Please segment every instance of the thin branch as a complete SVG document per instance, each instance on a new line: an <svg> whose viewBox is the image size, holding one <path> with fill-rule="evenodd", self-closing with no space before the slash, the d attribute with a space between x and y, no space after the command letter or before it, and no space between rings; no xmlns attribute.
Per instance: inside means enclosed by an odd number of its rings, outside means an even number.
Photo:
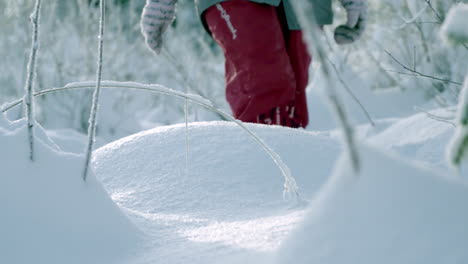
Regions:
<svg viewBox="0 0 468 264"><path fill-rule="evenodd" d="M434 8L431 3L431 0L425 0L425 1L429 7L433 12L442 24L443 21L443 19L440 15Z"/></svg>
<svg viewBox="0 0 468 264"><path fill-rule="evenodd" d="M404 69L414 74L415 76L420 77L427 78L443 82L451 83L459 86L463 86L463 84L459 82L451 81L453 80L444 79L428 75L412 69L403 64L397 59L389 52L386 50L383 51L388 54L392 59Z"/></svg>
<svg viewBox="0 0 468 264"><path fill-rule="evenodd" d="M321 70L324 75L328 85L327 96L338 123L343 132L344 141L352 167L357 176L360 170L361 161L355 140L354 131L348 119L346 112L333 84L331 75L331 70L326 62L327 55L323 46L323 41L319 35L319 30L314 17L314 6L310 1L304 0L299 1L295 0L289 2L296 13L300 22L304 28L304 35L308 49L311 53L314 49L316 53L315 55L322 64Z"/></svg>
<svg viewBox="0 0 468 264"><path fill-rule="evenodd" d="M462 44L464 48L468 50L468 45L466 44Z"/></svg>
<svg viewBox="0 0 468 264"><path fill-rule="evenodd" d="M373 128L374 126L375 128L375 123L369 113L364 106L360 101L355 95L350 88L343 79L338 70L335 64L328 58L327 59L332 66L340 82L348 93L359 106L369 121Z"/></svg>
<svg viewBox="0 0 468 264"><path fill-rule="evenodd" d="M407 73L399 71L398 71L387 69L384 68L385 71L399 74L404 75L416 77L420 77L419 75L411 73Z"/></svg>
<svg viewBox="0 0 468 264"><path fill-rule="evenodd" d="M31 53L29 58L28 67L28 73L25 88L25 95L24 99L25 106L28 131L28 137L30 152L30 160L34 162L34 122L35 124L34 115L34 101L33 97L34 85L34 80L36 73L36 69L37 55L39 47L39 28L40 18L41 4L41 0L36 0L35 7L33 12L31 16L31 21L33 28L32 36Z"/></svg>
<svg viewBox="0 0 468 264"><path fill-rule="evenodd" d="M422 22L413 22L408 24L439 24L440 26L441 22L437 21L428 21L424 22L424 21Z"/></svg>
<svg viewBox="0 0 468 264"><path fill-rule="evenodd" d="M96 80L96 85L93 96L92 103L89 120L88 135L88 141L86 150L85 163L83 175L83 179L85 182L88 174L89 166L95 141L96 127L97 122L96 121L97 114L99 102L99 97L101 89L101 85L103 62L103 42L104 32L105 10L105 0L100 0L100 18L99 22L98 51L97 65Z"/></svg>
<svg viewBox="0 0 468 264"><path fill-rule="evenodd" d="M424 113L430 118L435 120L438 121L450 124L451 125L456 128L457 127L455 122L449 121L454 119L452 118L446 117L442 117L432 114L425 110L419 107L415 107L415 109L420 111Z"/></svg>
<svg viewBox="0 0 468 264"><path fill-rule="evenodd" d="M189 81L189 77L188 74L185 70L184 66L180 63L179 63L175 57L164 44L163 46L163 54L171 61L178 72L181 76L183 80L185 87L185 91L188 95L193 89ZM184 111L185 131L185 176L188 176L189 156L189 128L188 124L189 118L189 103L188 99L185 99Z"/></svg>

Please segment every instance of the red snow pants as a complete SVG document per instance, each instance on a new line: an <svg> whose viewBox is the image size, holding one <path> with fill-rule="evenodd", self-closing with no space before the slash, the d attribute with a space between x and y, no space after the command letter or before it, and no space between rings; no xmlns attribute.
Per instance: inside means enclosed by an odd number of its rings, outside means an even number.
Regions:
<svg viewBox="0 0 468 264"><path fill-rule="evenodd" d="M229 0L209 8L204 14L204 19L212 36L222 49L225 57L226 98L233 112L235 118L245 122L272 124L293 127L306 127L308 123L308 114L305 90L308 82L308 70L311 60L302 37L302 32L298 30L289 30L287 24L282 4L278 7L250 2L246 0Z"/></svg>

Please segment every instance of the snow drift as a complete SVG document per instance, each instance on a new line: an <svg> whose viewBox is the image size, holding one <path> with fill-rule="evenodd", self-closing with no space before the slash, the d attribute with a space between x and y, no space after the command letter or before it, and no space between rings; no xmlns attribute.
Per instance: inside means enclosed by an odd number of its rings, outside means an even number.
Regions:
<svg viewBox="0 0 468 264"><path fill-rule="evenodd" d="M387 264L399 263L404 264L468 263L468 212L465 207L468 202L468 184L462 180L439 176L423 169L411 166L395 158L392 158L363 146L361 153L363 162L362 173L358 176L354 176L348 161L344 158L338 163L335 173L312 203L304 223L287 239L279 253L279 263L319 263L336 264L349 263L372 264L376 263Z"/></svg>
<svg viewBox="0 0 468 264"><path fill-rule="evenodd" d="M192 212L204 217L216 215L227 217L235 216L239 210L252 210L253 215L260 208L275 208L279 205L285 205L282 196L284 180L279 170L271 159L247 133L233 123L223 122L206 122L189 125L188 146L185 145L185 125L161 127L139 133L111 143L97 150L94 161L95 172L102 180L111 193L118 189L133 193L128 199L140 199L132 203L142 203L142 195L151 199L152 203L148 210L155 212ZM324 134L314 133L274 126L270 127L255 125L248 125L256 132L275 150L290 167L305 197L309 196L317 190L327 177L333 163L334 158L339 151L339 145ZM311 167L311 160L322 164L321 166ZM185 156L188 147L188 157Z"/></svg>
<svg viewBox="0 0 468 264"><path fill-rule="evenodd" d="M204 122L188 124L188 145L186 146L186 132L184 124L151 129L119 140L102 147L95 152L94 171L116 202L130 213L130 217L149 234L154 237L154 241L139 258L130 263L244 263L258 263L258 255L268 254L277 249L279 244L289 232L303 218L304 206L294 207L282 198L284 180L280 171L264 150L241 128L230 122ZM302 198L307 199L317 192L328 176L340 151L340 145L326 133L309 132L281 127L246 124L274 150L278 153L291 170L297 182Z"/></svg>
<svg viewBox="0 0 468 264"><path fill-rule="evenodd" d="M0 114L0 181L0 263L116 263L127 255L138 240L139 232L113 202L94 176L89 177L88 182L83 182L80 174L83 168L83 157L62 152L45 134L40 126L36 124L36 160L33 164L29 160L29 151L24 120L12 123Z"/></svg>

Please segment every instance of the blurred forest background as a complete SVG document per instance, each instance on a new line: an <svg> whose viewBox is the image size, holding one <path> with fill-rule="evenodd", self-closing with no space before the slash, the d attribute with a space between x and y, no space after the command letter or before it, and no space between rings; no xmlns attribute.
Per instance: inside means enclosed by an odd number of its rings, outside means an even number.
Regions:
<svg viewBox="0 0 468 264"><path fill-rule="evenodd" d="M439 29L450 7L456 3L468 1L446 0L431 1L425 0L370 0L368 27L364 37L353 45L338 47L331 41L334 27L344 22L345 14L338 2L334 0L335 25L324 28L330 54L339 54L347 65L376 91L399 90L403 93L416 90L422 93L428 101L433 100L443 107L451 107L456 104L467 69L468 46L457 47L446 45L439 36ZM140 31L139 22L145 0L108 0L107 5L103 80L126 81L161 84L176 90L198 94L212 101L215 106L229 113L229 108L224 97L224 68L222 52L204 30L197 16L193 0L179 0L177 18L165 35L165 44L162 54L156 56L147 49ZM97 0L44 0L41 22L40 46L35 91L64 86L69 83L95 80L99 9ZM101 99L98 135L111 140L155 126L184 122L184 101L176 98L122 90L104 90ZM31 39L30 15L33 10L34 1L22 0L2 0L0 4L0 105L23 97ZM47 129L70 129L86 134L92 93L91 89L68 92L62 92L36 97L36 119ZM190 107L189 121L216 120L221 117L196 107ZM22 106L8 112L9 119L17 119L24 116ZM315 63L311 70L311 77L314 78Z"/></svg>

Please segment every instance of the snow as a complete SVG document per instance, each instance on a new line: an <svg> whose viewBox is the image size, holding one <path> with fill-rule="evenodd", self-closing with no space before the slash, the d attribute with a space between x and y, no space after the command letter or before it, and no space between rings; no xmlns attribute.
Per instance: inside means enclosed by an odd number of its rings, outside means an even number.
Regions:
<svg viewBox="0 0 468 264"><path fill-rule="evenodd" d="M348 88L359 101L370 115L373 120L388 118L399 118L408 116L416 113L415 106L424 104L427 100L421 90L414 89L403 91L399 87L384 89L377 91L373 91L370 84L365 81L362 76L364 74L355 70L347 63L343 61L342 55L335 54L331 59L332 63L338 68L339 76L335 70L332 74L333 79L332 83L337 89L346 109L346 113L348 117L354 125L365 124L369 122L360 106L345 89ZM337 128L336 123L329 111L328 100L322 91L328 89L328 82L322 72L317 69L311 69L312 80L307 90L307 96L309 111L309 123L308 130L329 130ZM341 77L346 87L339 80Z"/></svg>
<svg viewBox="0 0 468 264"><path fill-rule="evenodd" d="M468 19L468 4L464 3L459 3L453 6L448 13L443 25L441 29L441 34L443 38L448 42L459 44L468 43L468 29L467 25Z"/></svg>
<svg viewBox="0 0 468 264"><path fill-rule="evenodd" d="M343 191L343 197L354 189L349 180L338 181L327 179L333 167L348 173L349 169L342 161L335 165L335 158L341 152L335 132L315 132L257 125L248 125L255 132L281 156L289 166L298 183L302 197L313 202L309 205L295 206L281 199L282 180L272 161L245 132L234 124L225 122L206 122L202 123L191 123L189 127L189 162L185 164L185 128L184 124L148 130L114 142L96 150L94 169L113 198L147 234L153 234L145 248L149 252L142 252L136 263L151 263L160 257L170 263L184 263L188 258L194 263L217 263L220 258L229 263L269 263L288 248L278 251L283 240L302 222L305 208L311 211L335 206L318 198L332 186L340 186L340 192L349 184L350 191ZM466 191L464 182L446 183L446 179L434 175L427 169L443 171L447 175L451 174L443 158L443 149L454 130L452 125L429 118L424 112L404 119L379 120L377 128L362 127L358 130L360 138L377 147L385 149L414 162L408 165L396 159L366 147L362 154L365 164L362 175L355 179L367 193L384 193L385 189L392 194L411 195L396 191L403 187L407 191L420 184L422 189L439 181ZM386 205L393 196L362 197L357 206L366 207L371 200L377 206L381 203ZM373 177L377 170L388 171L377 176L387 181L397 175L400 180L390 185L379 183L368 183L365 179ZM359 211L347 210L342 219L364 218L368 215L363 208ZM441 198L436 187L427 193L425 202L440 204ZM409 201L401 207L402 211L428 207L422 203ZM404 238L408 244L421 242L408 231ZM397 207L390 207L387 213L397 217L401 214ZM293 236L290 240L300 244L309 245L308 241ZM409 183L404 177L416 177L409 188L400 186ZM441 109L430 112L435 115L443 116L448 110ZM415 221L428 211L423 211L407 221ZM339 245L340 237L333 237L330 243ZM399 219L398 226L405 223L405 218ZM455 233L447 233L448 238L456 237ZM458 244L465 247L467 241L463 240ZM446 220L458 211L451 211ZM330 219L325 216L320 220L326 222ZM164 244L157 242L162 240L168 242Z"/></svg>
<svg viewBox="0 0 468 264"><path fill-rule="evenodd" d="M431 7L428 1L372 1L377 19L370 24L360 44L338 49L332 41L325 49L336 71L331 70L332 82L324 78L315 59L310 72L311 84L307 91L311 124L307 130L217 121L184 124L184 102L191 102L189 120L230 120L219 109L229 113L229 107L224 97L223 54L210 39L193 13L193 2L180 3L181 19L166 37L168 49L156 59L148 53L133 26L140 18L138 1L129 1L125 8L112 4L108 10L110 26L107 33L103 78L122 81L104 81L98 116L100 120L90 175L85 183L82 178L87 137L80 133L86 131L92 82L81 81L94 79L96 28L88 17L95 17L95 11L63 1L49 1L50 16L44 17L42 28L48 29L42 40L36 87L47 96L36 96L35 136L36 160L33 164L28 158L27 125L21 105L26 71L25 50L29 50L27 18L33 6L26 1L19 5L13 1L0 2L4 10L0 30L6 37L2 43L1 110L18 105L0 116L0 263L97 263L101 264L200 263L254 264L273 263L449 263L468 263L468 231L466 205L468 201L466 159L455 171L445 156L452 137L457 146L467 134L462 115L456 116L455 105L461 97L459 109L465 109L468 92L458 94L467 70L465 48L444 45L440 38L466 46L466 4L453 4L460 1L440 1ZM358 148L363 164L359 175L353 175L350 163L343 154L340 132L321 92L336 87L355 132ZM453 81L448 83L408 75L391 56L415 71ZM363 111L346 90L350 90L371 115L376 126L371 126ZM283 199L283 189L295 190L297 185L300 199ZM332 40L332 32L325 27L324 33ZM446 20L442 28L435 21Z"/></svg>
<svg viewBox="0 0 468 264"><path fill-rule="evenodd" d="M2 181L0 199L2 220L1 263L161 263L309 263L319 260L323 263L343 263L343 259L356 263L420 263L428 259L436 263L463 263L467 261L467 215L464 209L468 198L466 175L455 179L444 158L444 149L455 130L452 125L435 120L423 112L408 117L376 119L376 127L361 124L356 131L360 142L360 152L364 165L359 176L352 175L349 165L344 158L336 162L342 150L336 131L314 131L250 124L246 125L282 158L296 180L303 203L299 204L283 199L284 179L272 159L247 132L234 123L221 121L189 123L187 149L185 124L159 127L140 132L107 144L94 152L92 167L93 174L85 184L81 178L83 156L64 152L64 150L82 153L86 138L72 135L66 130L46 132L37 124L38 162L31 165L28 160L24 121L10 122L3 115L0 119L1 160L12 160L16 162L2 162ZM444 117L453 113L451 109L434 109L429 114Z"/></svg>
<svg viewBox="0 0 468 264"><path fill-rule="evenodd" d="M392 157L368 147L362 146L360 153L364 161L361 173L353 176L350 162L343 157L333 175L311 204L304 221L285 242L278 254L279 263L328 263L332 264L345 263L412 263L468 263L468 214L465 206L468 201L468 182L435 174L431 171L410 165L398 158Z"/></svg>
<svg viewBox="0 0 468 264"><path fill-rule="evenodd" d="M125 256L140 240L141 233L112 201L100 183L92 175L85 184L80 177L84 161L81 156L60 152L58 148L46 135L40 126L36 124L36 162L30 163L28 156L29 152L26 137L26 124L25 119L11 124L4 116L0 114L0 158L1 162L0 207L1 220L0 229L0 263L97 263L110 262Z"/></svg>
<svg viewBox="0 0 468 264"><path fill-rule="evenodd" d="M200 258L190 261L194 263L210 263L216 259L247 256L252 257L262 252L270 252L277 248L281 240L301 218L304 206L282 200L282 195L284 180L272 160L247 133L232 123L222 122L190 123L189 130L189 162L185 165L185 124L151 129L117 141L96 150L94 169L106 188L121 207L125 208L147 228L147 233L154 233L155 241L161 240L169 243L149 245L159 258L163 258L169 263L181 263L195 254L200 254ZM248 126L278 153L289 166L300 187L300 195L306 199L316 192L326 179L340 150L339 144L325 133L315 133L279 127L268 127L257 125ZM143 256L143 263L151 263L155 256ZM193 253L197 246L205 249L200 253Z"/></svg>
<svg viewBox="0 0 468 264"><path fill-rule="evenodd" d="M382 149L397 152L403 158L421 163L426 167L446 171L450 169L446 159L442 156L449 141L454 132L454 126L450 123L443 122L435 120L430 117L425 113L419 113L402 119L394 121L383 130L375 135L368 135L368 142ZM432 115L442 117L448 117L454 114L446 109L438 109L428 112ZM363 133L362 137L367 137Z"/></svg>

